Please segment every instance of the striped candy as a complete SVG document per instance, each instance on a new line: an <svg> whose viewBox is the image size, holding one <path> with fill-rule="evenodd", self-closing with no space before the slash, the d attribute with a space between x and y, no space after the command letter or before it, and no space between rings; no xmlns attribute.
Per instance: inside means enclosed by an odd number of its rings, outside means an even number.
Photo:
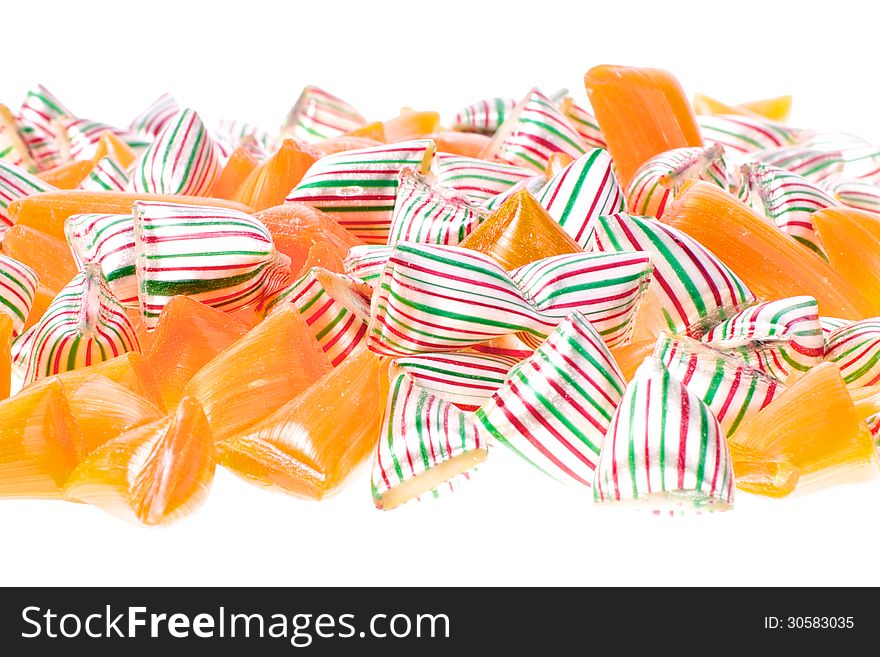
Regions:
<svg viewBox="0 0 880 657"><path fill-rule="evenodd" d="M527 179L534 177L534 170L512 165L445 153L437 153L434 163L437 180L441 185L466 196L475 202L487 201L509 189L516 184Z"/></svg>
<svg viewBox="0 0 880 657"><path fill-rule="evenodd" d="M505 98L493 98L480 101L464 108L454 116L452 130L467 132L476 132L488 135L493 135L510 114L516 105L516 100Z"/></svg>
<svg viewBox="0 0 880 657"><path fill-rule="evenodd" d="M392 245L402 241L457 245L487 218L488 214L464 197L435 185L425 176L409 168L404 168L399 175L397 195L389 229L388 245Z"/></svg>
<svg viewBox="0 0 880 657"><path fill-rule="evenodd" d="M28 266L7 256L0 254L0 314L7 314L13 322L13 335L17 336L22 332L33 303L38 283L38 277L35 271Z"/></svg>
<svg viewBox="0 0 880 657"><path fill-rule="evenodd" d="M833 332L840 328L854 324L853 320L846 320L838 318L819 316L819 322L825 341L827 352L827 343L828 339Z"/></svg>
<svg viewBox="0 0 880 657"><path fill-rule="evenodd" d="M675 333L685 333L698 338L705 330L755 302L755 296L736 275L711 252L683 232L652 219L636 217L624 214L598 217L589 249L602 252L617 252L638 251L651 253L654 266L651 294L658 305L665 328Z"/></svg>
<svg viewBox="0 0 880 657"><path fill-rule="evenodd" d="M524 190L534 197L540 194L547 183L547 178L543 175L538 175L522 180L506 190L498 194L482 204L483 208L490 213L497 209L510 197L520 191Z"/></svg>
<svg viewBox="0 0 880 657"><path fill-rule="evenodd" d="M0 239L7 228L13 223L7 212L7 208L12 202L40 192L52 191L56 188L24 170L4 160L0 160Z"/></svg>
<svg viewBox="0 0 880 657"><path fill-rule="evenodd" d="M505 384L492 397L491 401L476 412L476 420L489 437L511 449L519 456L548 475L564 482L591 486L603 440L615 409L624 392L625 380L599 334L581 313L575 311L558 327L533 355L512 369Z"/></svg>
<svg viewBox="0 0 880 657"><path fill-rule="evenodd" d="M282 130L282 134L312 143L339 136L352 131L366 124L365 118L353 107L344 101L315 86L306 86L295 104L288 114Z"/></svg>
<svg viewBox="0 0 880 657"><path fill-rule="evenodd" d="M160 313L172 296L179 295L190 296L204 304L230 312L260 301L274 293L287 283L290 275L289 258L275 250L271 234L261 222L244 213L228 209L138 201L134 206L136 261L140 305L146 327L150 330L155 327Z"/></svg>
<svg viewBox="0 0 880 657"><path fill-rule="evenodd" d="M508 373L518 361L517 357L465 352L454 353L422 354L398 358L394 362L395 372L407 373L418 386L466 411L475 411L486 403L504 383Z"/></svg>
<svg viewBox="0 0 880 657"><path fill-rule="evenodd" d="M603 445L594 483L594 501L601 503L639 502L651 507L665 508L683 506L709 510L729 510L734 502L734 478L728 446L722 428L708 407L682 383L674 378L656 359L649 358L639 367L615 413Z"/></svg>
<svg viewBox="0 0 880 657"><path fill-rule="evenodd" d="M56 121L59 139L63 141L62 152L66 152L68 157L63 158L76 160L91 159L97 151L101 134L107 131L112 133L137 153L143 152L150 144L152 139L99 122L81 118L65 117Z"/></svg>
<svg viewBox="0 0 880 657"><path fill-rule="evenodd" d="M343 264L345 273L350 276L372 285L377 283L388 260L393 250L393 246L379 245L359 245L350 248Z"/></svg>
<svg viewBox="0 0 880 657"><path fill-rule="evenodd" d="M267 306L267 314L285 304L292 304L299 310L320 346L334 367L338 366L363 343L366 335L369 300L364 298L359 305L352 288L356 285L355 281L314 266L296 282L281 293Z"/></svg>
<svg viewBox="0 0 880 657"><path fill-rule="evenodd" d="M826 190L838 203L853 208L874 213L880 215L880 185L862 180L856 179L842 179L827 184Z"/></svg>
<svg viewBox="0 0 880 657"><path fill-rule="evenodd" d="M568 120L560 111L555 104L537 89L532 89L516 107L495 135L485 151L486 159L494 159L532 169L543 173L552 154L558 152L565 153L575 159L587 151L587 145Z"/></svg>
<svg viewBox="0 0 880 657"><path fill-rule="evenodd" d="M703 336L702 340L714 349L734 355L752 367L784 381L791 373L805 371L821 362L824 351L824 338L818 315L818 305L813 297L800 296L785 299L760 303L739 313L716 326Z"/></svg>
<svg viewBox="0 0 880 657"><path fill-rule="evenodd" d="M848 387L856 388L880 384L880 319L873 318L856 322L836 330L829 336L826 347L825 360L837 365Z"/></svg>
<svg viewBox="0 0 880 657"><path fill-rule="evenodd" d="M587 245L592 229L592 224L597 216L624 211L624 198L613 171L613 162L606 151L598 148L589 151L572 162L545 184L536 196L537 200L574 240L582 246Z"/></svg>
<svg viewBox="0 0 880 657"><path fill-rule="evenodd" d="M82 269L87 263L94 263L99 267L113 294L122 305L136 308L138 304L138 281L136 273L136 255L134 221L132 215L96 214L80 214L69 217L64 223L65 235L77 266Z"/></svg>
<svg viewBox="0 0 880 657"><path fill-rule="evenodd" d="M643 164L636 173L627 191L627 206L633 214L656 217L661 217L666 208L678 194L682 186L689 180L700 180L712 183L726 190L729 188L729 174L723 148L719 143L708 147L689 147L670 150L653 157Z"/></svg>
<svg viewBox="0 0 880 657"><path fill-rule="evenodd" d="M169 122L137 163L130 184L130 190L137 192L168 194L207 195L220 173L220 161L214 142L198 114L190 109L184 109Z"/></svg>
<svg viewBox="0 0 880 657"><path fill-rule="evenodd" d="M176 100L169 94L163 93L129 124L129 130L138 134L150 137L156 137L162 133L167 125L180 113L181 109Z"/></svg>
<svg viewBox="0 0 880 657"><path fill-rule="evenodd" d="M844 162L842 152L838 150L826 150L800 146L794 146L765 150L754 153L753 157L760 162L783 169L800 176L814 183L820 183L832 178L837 177L843 172Z"/></svg>
<svg viewBox="0 0 880 657"><path fill-rule="evenodd" d="M34 89L29 91L19 111L18 118L20 132L37 167L40 171L49 169L62 163L62 159L57 140L58 129L54 124L55 120L61 117L73 115L54 95L41 85L37 85Z"/></svg>
<svg viewBox="0 0 880 657"><path fill-rule="evenodd" d="M123 308L113 295L96 266L89 265L71 280L54 299L37 325L27 347L27 367L24 378L26 384L45 377L99 363L131 351L141 351L137 335Z"/></svg>
<svg viewBox="0 0 880 657"><path fill-rule="evenodd" d="M487 446L476 426L462 410L416 385L408 375L400 374L392 380L382 428L375 453L371 481L373 499L377 508L389 510L434 489L455 476L471 469L487 457Z"/></svg>
<svg viewBox="0 0 880 657"><path fill-rule="evenodd" d="M583 140L588 147L606 149L607 147L604 137L596 119L592 114L575 103L571 98L565 98L560 105L560 109Z"/></svg>
<svg viewBox="0 0 880 657"><path fill-rule="evenodd" d="M727 436L732 435L743 422L765 407L784 390L783 384L758 370L745 365L742 361L719 352L695 340L682 336L670 336L662 332L658 339L653 355L671 374L709 407Z"/></svg>
<svg viewBox="0 0 880 657"><path fill-rule="evenodd" d="M715 116L701 115L696 117L704 142L708 144L716 143L722 145L729 154L746 154L756 151L779 148L794 145L797 140L797 134L794 130L773 122L745 116L721 115Z"/></svg>
<svg viewBox="0 0 880 657"><path fill-rule="evenodd" d="M116 160L116 159L109 155L102 158L96 163L94 167L79 185L80 189L92 191L124 191L130 183L130 179L127 173Z"/></svg>
<svg viewBox="0 0 880 657"><path fill-rule="evenodd" d="M398 180L401 170L406 167L412 167L423 174L429 170L435 147L433 140L422 139L337 153L321 158L310 167L301 181L288 195L287 202L302 202L324 211L337 214L339 223L367 243L382 244L387 242L397 192Z"/></svg>
<svg viewBox="0 0 880 657"><path fill-rule="evenodd" d="M269 132L256 126L243 122L235 120L219 120L217 128L217 132L225 136L232 144L237 146L244 141L254 140L261 150L272 150L275 144L275 140Z"/></svg>
<svg viewBox="0 0 880 657"><path fill-rule="evenodd" d="M650 257L643 253L613 254L572 254L540 260L508 274L488 256L459 247L401 243L396 246L384 269L373 297L368 336L369 346L376 353L395 356L429 352L453 351L513 333L520 333L533 344L543 340L574 310L581 310L611 345L628 338L633 316L651 273Z"/></svg>
<svg viewBox="0 0 880 657"><path fill-rule="evenodd" d="M31 156L19 130L18 123L12 113L7 106L0 104L0 160L21 168L30 173L37 173L37 168L36 164Z"/></svg>
<svg viewBox="0 0 880 657"><path fill-rule="evenodd" d="M838 175L843 178L855 178L877 183L880 182L880 148L860 137L851 134L841 133L814 132L803 136L799 143L800 147L818 150L839 152L843 160L843 169Z"/></svg>

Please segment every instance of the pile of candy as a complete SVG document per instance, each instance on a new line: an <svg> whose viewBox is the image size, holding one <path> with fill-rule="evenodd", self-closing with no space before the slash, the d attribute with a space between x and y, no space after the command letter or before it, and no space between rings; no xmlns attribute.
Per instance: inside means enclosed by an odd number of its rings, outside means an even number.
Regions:
<svg viewBox="0 0 880 657"><path fill-rule="evenodd" d="M769 496L876 475L880 398L880 149L856 136L788 127L790 96L733 106L699 95L691 105L674 76L661 70L601 66L585 74L590 112L564 92L549 96L534 88L522 99L487 99L463 109L445 130L437 113L405 110L389 121L369 123L352 105L315 87L305 88L277 135L234 120L210 127L166 94L123 129L77 116L42 86L30 92L17 113L0 104L0 400L0 496L54 498L88 503L142 524L166 524L194 510L206 497L217 464L260 486L317 500L336 491L359 465L372 458L372 496L380 510L459 488L494 449L508 450L563 484L591 487L596 504L637 503L656 509L729 510L736 489Z"/></svg>

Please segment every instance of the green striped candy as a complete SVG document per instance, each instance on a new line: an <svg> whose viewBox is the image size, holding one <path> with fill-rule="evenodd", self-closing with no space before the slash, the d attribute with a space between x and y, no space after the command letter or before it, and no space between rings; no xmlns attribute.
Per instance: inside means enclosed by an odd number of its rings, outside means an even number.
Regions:
<svg viewBox="0 0 880 657"><path fill-rule="evenodd" d="M507 98L491 98L474 103L460 110L454 117L452 129L457 131L468 132L474 132L487 135L493 135L504 122L516 105L516 100Z"/></svg>
<svg viewBox="0 0 880 657"><path fill-rule="evenodd" d="M853 388L877 385L880 381L880 317L859 321L838 329L831 333L827 340L825 356L826 361L836 363L848 387Z"/></svg>
<svg viewBox="0 0 880 657"><path fill-rule="evenodd" d="M13 335L18 336L22 331L32 306L38 283L38 276L32 268L10 257L0 254L0 313L8 315L13 323Z"/></svg>
<svg viewBox="0 0 880 657"><path fill-rule="evenodd" d="M123 306L138 308L138 281L136 273L136 257L134 219L132 215L96 214L71 215L65 222L64 228L67 241L77 266L81 268L88 263L94 263L99 266L112 292Z"/></svg>
<svg viewBox="0 0 880 657"><path fill-rule="evenodd" d="M39 171L44 171L64 163L58 140L59 131L54 120L74 115L50 91L40 84L29 91L18 112L19 130Z"/></svg>
<svg viewBox="0 0 880 657"><path fill-rule="evenodd" d="M40 192L55 191L56 188L24 170L4 160L0 160L0 237L13 223L7 212L8 206L15 201Z"/></svg>
<svg viewBox="0 0 880 657"><path fill-rule="evenodd" d="M392 246L380 245L359 245L350 248L343 263L345 273L352 277L363 281L374 287L377 283L388 260L394 249Z"/></svg>
<svg viewBox="0 0 880 657"><path fill-rule="evenodd" d="M292 137L308 143L315 143L350 132L366 124L366 120L353 106L339 98L315 86L305 86L297 101L288 114L282 130L283 135Z"/></svg>

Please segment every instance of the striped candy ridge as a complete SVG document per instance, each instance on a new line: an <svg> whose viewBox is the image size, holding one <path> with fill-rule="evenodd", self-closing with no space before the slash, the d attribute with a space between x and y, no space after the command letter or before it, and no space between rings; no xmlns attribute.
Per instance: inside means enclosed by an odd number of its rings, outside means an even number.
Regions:
<svg viewBox="0 0 880 657"><path fill-rule="evenodd" d="M873 318L860 321L836 330L829 336L826 347L825 360L837 365L848 387L856 388L880 384L880 319Z"/></svg>
<svg viewBox="0 0 880 657"><path fill-rule="evenodd" d="M609 344L625 339L629 334L631 320L651 273L650 257L646 254L595 254L577 253L540 260L508 274L491 257L459 247L401 243L394 248L376 287L368 332L368 344L375 353L394 356L430 352L453 351L517 332L534 343L542 341L575 309L583 311Z"/></svg>
<svg viewBox="0 0 880 657"><path fill-rule="evenodd" d="M163 93L129 124L129 130L138 134L152 137L156 137L161 134L169 123L180 113L181 109L176 100L169 93Z"/></svg>
<svg viewBox="0 0 880 657"><path fill-rule="evenodd" d="M22 332L33 303L38 283L38 276L32 268L10 257L0 254L0 312L9 316L13 323L13 335L17 336Z"/></svg>
<svg viewBox="0 0 880 657"><path fill-rule="evenodd" d="M260 301L276 292L290 281L289 257L275 250L271 235L263 224L248 214L229 209L137 201L134 205L135 242L139 300L145 326L150 330L155 327L160 313L172 296L179 295L190 296L204 304L230 312Z"/></svg>
<svg viewBox="0 0 880 657"><path fill-rule="evenodd" d="M14 116L7 106L0 104L0 161L5 161L30 173L37 173L37 168L36 164L31 156L19 130L18 123Z"/></svg>
<svg viewBox="0 0 880 657"><path fill-rule="evenodd" d="M587 146L591 148L597 148L608 149L602 132L595 117L589 112L578 105L571 99L564 99L561 105L562 112L570 122L572 126L581 137Z"/></svg>
<svg viewBox="0 0 880 657"><path fill-rule="evenodd" d="M877 183L880 182L880 148L864 139L855 135L843 133L815 132L803 136L798 143L800 147L824 151L834 151L839 152L843 160L843 169L839 175L843 178L855 178Z"/></svg>
<svg viewBox="0 0 880 657"><path fill-rule="evenodd" d="M825 259L827 259L819 237L814 228L810 215L819 210L839 206L837 201L816 185L802 177L780 168L759 163L749 163L742 166L743 186L748 186L749 191L747 203L773 221L778 228Z"/></svg>
<svg viewBox="0 0 880 657"><path fill-rule="evenodd" d="M4 160L0 160L0 239L3 233L13 223L7 212L8 205L15 201L40 192L54 191L56 188L24 170Z"/></svg>
<svg viewBox="0 0 880 657"><path fill-rule="evenodd" d="M366 119L351 105L339 98L315 86L306 86L295 104L288 114L282 132L287 135L312 144L350 132L366 124Z"/></svg>
<svg viewBox="0 0 880 657"><path fill-rule="evenodd" d="M358 245L350 248L346 257L343 262L344 272L351 277L361 280L371 285L375 285L378 281L387 262L393 250L393 246L381 245Z"/></svg>
<svg viewBox="0 0 880 657"><path fill-rule="evenodd" d="M220 173L220 159L213 140L198 114L190 109L184 109L169 122L136 164L129 188L136 192L167 194L207 195Z"/></svg>
<svg viewBox="0 0 880 657"><path fill-rule="evenodd" d="M820 316L819 318L819 322L825 342L826 350L827 352L827 347L828 339L833 332L841 328L852 325L854 322L851 320L846 320L832 317Z"/></svg>
<svg viewBox="0 0 880 657"><path fill-rule="evenodd" d="M543 173L552 154L558 152L564 153L575 159L587 151L587 145L554 103L537 89L532 89L518 105L497 132L485 152L492 156L485 159L494 159L532 169Z"/></svg>
<svg viewBox="0 0 880 657"><path fill-rule="evenodd" d="M784 385L772 377L746 365L742 361L718 352L698 341L682 336L670 336L662 332L658 339L653 355L671 374L709 407L727 436L732 435L742 423L765 407L784 391Z"/></svg>
<svg viewBox="0 0 880 657"><path fill-rule="evenodd" d="M848 207L870 212L880 215L880 185L862 180L856 179L843 179L829 183L826 187L827 192L839 203Z"/></svg>
<svg viewBox="0 0 880 657"><path fill-rule="evenodd" d="M475 411L486 403L504 383L508 373L518 361L516 357L465 352L454 353L422 354L398 358L393 363L394 371L408 374L418 386L466 411Z"/></svg>
<svg viewBox="0 0 880 657"><path fill-rule="evenodd" d="M108 155L99 160L88 174L79 185L80 189L91 191L124 191L128 186L130 182L128 174L112 156Z"/></svg>
<svg viewBox="0 0 880 657"><path fill-rule="evenodd" d="M428 138L336 153L319 159L310 167L301 181L288 195L287 202L301 202L334 214L338 222L368 244L383 244L387 242L397 192L398 180L401 170L406 167L411 167L422 173L429 171L435 148L434 142Z"/></svg>
<svg viewBox="0 0 880 657"><path fill-rule="evenodd" d="M842 152L838 150L827 150L798 146L794 146L760 151L753 154L754 158L762 163L781 168L800 176L814 183L821 183L831 178L837 177L843 172L844 162Z"/></svg>
<svg viewBox="0 0 880 657"><path fill-rule="evenodd" d="M56 121L59 136L63 136L66 143L65 148L70 159L80 160L93 158L97 150L101 134L107 131L112 133L137 153L142 153L150 144L153 138L148 138L126 130L122 130L103 123L81 118L65 117Z"/></svg>
<svg viewBox="0 0 880 657"><path fill-rule="evenodd" d="M591 486L603 441L626 384L622 375L601 337L581 313L574 312L555 330L533 355L512 369L505 384L492 397L491 401L476 412L476 420L491 439L506 446L519 456L548 475L563 482Z"/></svg>
<svg viewBox="0 0 880 657"><path fill-rule="evenodd" d="M90 263L96 264L100 269L111 291L123 306L138 308L138 281L136 271L136 254L134 221L132 215L98 214L80 214L69 217L64 223L65 235L77 266L81 268Z"/></svg>
<svg viewBox="0 0 880 657"><path fill-rule="evenodd" d="M587 244L592 230L592 224L597 216L624 211L624 197L613 171L613 163L607 151L597 148L589 151L572 162L545 184L536 196L537 200L574 240L583 247Z"/></svg>
<svg viewBox="0 0 880 657"><path fill-rule="evenodd" d="M34 338L37 325L35 324L15 338L12 343L11 351L12 371L23 381L27 367L30 350Z"/></svg>
<svg viewBox="0 0 880 657"><path fill-rule="evenodd" d="M54 299L37 325L27 350L27 367L24 378L26 384L45 377L99 363L131 351L141 351L137 335L123 308L115 298L96 267L89 266L79 272Z"/></svg>
<svg viewBox="0 0 880 657"><path fill-rule="evenodd" d="M433 184L427 177L409 168L403 168L400 174L395 204L389 228L388 244L392 245L402 241L457 245L487 218L488 214L480 208L471 204L467 198Z"/></svg>
<svg viewBox="0 0 880 657"><path fill-rule="evenodd" d="M490 213L499 208L508 198L517 193L524 190L534 197L539 195L547 183L547 178L543 175L538 175L522 180L506 190L498 194L482 204L483 208Z"/></svg>
<svg viewBox="0 0 880 657"><path fill-rule="evenodd" d="M29 90L18 114L19 130L38 169L43 171L63 163L57 140L58 129L53 122L60 117L73 115L54 95L41 85L37 85L34 89Z"/></svg>
<svg viewBox="0 0 880 657"><path fill-rule="evenodd" d="M696 117L704 141L708 144L716 143L722 145L726 151L743 154L794 145L797 141L797 134L794 130L773 122L745 116L721 115L712 116L700 115Z"/></svg>
<svg viewBox="0 0 880 657"><path fill-rule="evenodd" d="M677 380L653 358L649 358L639 367L616 410L602 448L593 488L595 502L600 503L639 502L651 507L663 508L685 506L708 510L728 510L734 502L734 478L728 446L723 430L709 408L683 384Z"/></svg>
<svg viewBox="0 0 880 657"><path fill-rule="evenodd" d="M818 304L813 297L800 296L790 298L759 303L743 311L714 327L702 337L703 342L716 350L734 355L750 366L783 381L794 372L803 372L820 363L824 352L824 338L818 315Z"/></svg>
<svg viewBox="0 0 880 657"><path fill-rule="evenodd" d="M589 250L612 252L641 251L651 253L654 266L652 289L657 298L668 329L672 332L698 337L707 329L752 304L756 299L743 281L711 252L683 232L652 219L620 214L598 217Z"/></svg>
<svg viewBox="0 0 880 657"><path fill-rule="evenodd" d="M437 153L434 163L437 180L443 186L466 196L474 202L487 201L509 189L520 182L534 177L534 170L498 162L492 162L475 158L445 153Z"/></svg>
<svg viewBox="0 0 880 657"><path fill-rule="evenodd" d="M700 180L712 183L725 190L730 186L728 168L724 155L723 146L717 144L707 147L688 147L669 150L650 159L639 168L630 184L626 194L628 208L633 214L656 217L661 217L666 208L676 197L684 184L691 180Z"/></svg>
<svg viewBox="0 0 880 657"><path fill-rule="evenodd" d="M474 103L460 110L454 117L452 129L465 132L476 132L488 135L493 135L514 109L517 103L515 99L503 98L491 98Z"/></svg>
<svg viewBox="0 0 880 657"><path fill-rule="evenodd" d="M442 482L471 469L487 457L487 447L476 426L462 410L416 385L407 374L399 374L392 380L382 428L375 453L371 481L372 494L377 508L391 508L438 487ZM389 499L394 492L396 499Z"/></svg>
<svg viewBox="0 0 880 657"><path fill-rule="evenodd" d="M334 368L338 366L364 342L367 330L366 315L367 300L363 301L363 313L352 301L358 301L344 285L348 282L341 277L315 266L292 285L279 294L267 307L267 315L284 304L292 304L298 309Z"/></svg>
<svg viewBox="0 0 880 657"><path fill-rule="evenodd" d="M217 131L226 137L234 145L238 145L244 140L253 139L260 148L264 150L272 150L274 147L274 139L269 132L261 128L241 121L225 119L219 121L217 125Z"/></svg>

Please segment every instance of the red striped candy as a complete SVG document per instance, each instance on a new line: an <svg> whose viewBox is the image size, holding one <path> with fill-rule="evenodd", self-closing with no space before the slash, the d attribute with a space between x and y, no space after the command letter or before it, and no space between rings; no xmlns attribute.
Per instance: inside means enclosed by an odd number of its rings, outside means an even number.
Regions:
<svg viewBox="0 0 880 657"><path fill-rule="evenodd" d="M58 130L53 121L62 117L73 115L54 95L41 85L37 86L28 92L18 114L18 120L20 132L37 167L41 171L63 164L62 156L57 141Z"/></svg>
<svg viewBox="0 0 880 657"><path fill-rule="evenodd" d="M8 205L15 201L37 193L56 190L56 188L24 170L4 160L0 160L0 241L3 234L13 223L7 212Z"/></svg>
<svg viewBox="0 0 880 657"><path fill-rule="evenodd" d="M71 215L64 224L66 238L78 268L82 268L89 263L94 263L99 267L112 292L122 305L129 307L138 307L138 281L136 273L136 253L134 221L132 215L96 214Z"/></svg>
<svg viewBox="0 0 880 657"><path fill-rule="evenodd" d="M351 105L339 98L315 86L308 86L303 89L298 100L288 114L282 132L285 136L289 136L310 143L318 142L350 132L366 124L364 117Z"/></svg>
<svg viewBox="0 0 880 657"><path fill-rule="evenodd" d="M560 107L563 113L588 147L607 149L607 145L602 132L594 115L577 104L571 98L566 98L561 102Z"/></svg>
<svg viewBox="0 0 880 657"><path fill-rule="evenodd" d="M880 319L872 318L853 323L836 330L828 337L825 356L826 361L836 363L848 387L856 388L880 384Z"/></svg>
<svg viewBox="0 0 880 657"><path fill-rule="evenodd" d="M176 100L169 94L163 93L130 123L129 130L138 134L156 138L174 118L180 113L181 109Z"/></svg>
<svg viewBox="0 0 880 657"><path fill-rule="evenodd" d="M128 174L122 167L113 157L108 155L102 158L96 163L94 167L79 185L80 189L92 191L123 191L128 187L130 180Z"/></svg>
<svg viewBox="0 0 880 657"><path fill-rule="evenodd" d="M0 254L0 313L8 315L13 323L13 336L19 335L22 331L32 306L38 283L38 277L32 268L10 257Z"/></svg>
<svg viewBox="0 0 880 657"><path fill-rule="evenodd" d="M534 177L534 170L507 164L445 153L437 153L434 163L437 179L441 185L464 195L476 202L487 201L509 189L520 182Z"/></svg>
<svg viewBox="0 0 880 657"><path fill-rule="evenodd" d="M18 122L7 106L0 104L0 160L21 168L32 174L38 171L37 166L30 154L19 130Z"/></svg>
<svg viewBox="0 0 880 657"><path fill-rule="evenodd" d="M466 107L457 113L454 118L452 129L464 132L475 132L492 136L504 122L516 106L516 100L505 98L493 98L480 101Z"/></svg>
<svg viewBox="0 0 880 657"><path fill-rule="evenodd" d="M345 274L373 286L377 283L388 260L393 250L393 246L379 245L359 245L350 248L343 263Z"/></svg>

